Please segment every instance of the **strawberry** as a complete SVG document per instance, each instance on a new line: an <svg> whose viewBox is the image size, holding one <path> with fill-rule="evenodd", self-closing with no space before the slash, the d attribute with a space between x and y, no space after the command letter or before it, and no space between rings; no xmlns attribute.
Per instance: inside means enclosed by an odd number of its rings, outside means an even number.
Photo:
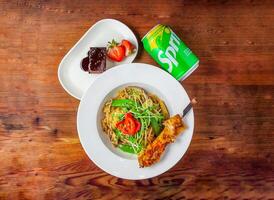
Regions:
<svg viewBox="0 0 274 200"><path fill-rule="evenodd" d="M133 52L135 48L135 46L129 41L124 39L123 41L122 39L121 45L125 47L125 56L127 56L133 53Z"/></svg>
<svg viewBox="0 0 274 200"><path fill-rule="evenodd" d="M113 39L112 41L108 43L107 52L108 57L112 60L118 62L122 61L125 56L125 47L121 45L120 45Z"/></svg>

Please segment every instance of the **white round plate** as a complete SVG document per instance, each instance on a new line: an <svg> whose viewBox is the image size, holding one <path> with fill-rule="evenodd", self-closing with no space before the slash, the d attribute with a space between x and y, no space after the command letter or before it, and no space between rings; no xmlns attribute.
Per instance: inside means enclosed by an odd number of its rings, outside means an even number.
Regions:
<svg viewBox="0 0 274 200"><path fill-rule="evenodd" d="M190 101L186 92L179 82L166 72L154 66L140 63L133 63L118 66L109 70L104 73L91 85L82 98L78 109L77 120L77 129L82 146L89 157L98 167L110 174L121 178L134 180L141 179L147 179L162 174L176 164L182 157L186 151L191 141L194 127L194 114L192 109L184 118L187 129L177 138L175 142L169 145L160 161L156 164L150 167L144 168L139 168L138 162L135 156L123 152L112 146L107 136L102 130L100 122L102 118L102 108L105 102L116 94L118 90L127 86L138 86L143 88L149 92L155 94L163 100L166 104L171 116L182 113L184 109Z"/></svg>
<svg viewBox="0 0 274 200"><path fill-rule="evenodd" d="M126 25L121 22L117 20L111 19L103 19L94 24L70 50L65 56L62 60L59 66L58 71L58 77L61 84L66 91L72 96L80 100L86 90L95 79L102 74L90 74L82 70L80 67L81 60L86 57L90 47L106 47L108 42L114 39L119 42L123 39L127 39L136 47L136 51L131 55L127 57L121 62L117 63L113 62L108 59L106 65L107 69L120 64L131 63L135 58L137 54L138 50L138 43L136 38L133 32Z"/></svg>

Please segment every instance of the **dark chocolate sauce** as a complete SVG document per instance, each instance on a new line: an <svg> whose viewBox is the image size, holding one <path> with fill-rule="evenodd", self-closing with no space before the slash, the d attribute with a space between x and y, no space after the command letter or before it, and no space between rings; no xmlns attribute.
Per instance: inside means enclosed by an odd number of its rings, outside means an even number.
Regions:
<svg viewBox="0 0 274 200"><path fill-rule="evenodd" d="M89 71L88 67L89 63L89 57L84 57L86 58L82 59L81 64L81 69L85 71Z"/></svg>

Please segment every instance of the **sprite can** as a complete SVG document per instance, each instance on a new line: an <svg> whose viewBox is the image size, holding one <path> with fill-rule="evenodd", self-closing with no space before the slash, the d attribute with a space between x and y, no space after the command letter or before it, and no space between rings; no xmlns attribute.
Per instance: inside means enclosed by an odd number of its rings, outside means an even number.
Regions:
<svg viewBox="0 0 274 200"><path fill-rule="evenodd" d="M179 37L172 31L170 27L160 24L158 24L153 28L142 38L142 42L144 46L144 48L163 69L168 72L174 77L178 80L183 80L195 70L198 66L199 60L185 44L185 43L181 41Z"/></svg>

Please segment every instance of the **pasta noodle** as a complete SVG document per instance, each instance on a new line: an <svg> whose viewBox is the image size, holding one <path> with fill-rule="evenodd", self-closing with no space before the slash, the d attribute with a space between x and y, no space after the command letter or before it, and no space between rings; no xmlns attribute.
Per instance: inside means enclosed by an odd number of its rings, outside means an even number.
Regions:
<svg viewBox="0 0 274 200"><path fill-rule="evenodd" d="M153 141L163 129L162 125L163 121L169 118L169 114L164 102L155 95L148 93L144 90L142 88L130 86L124 88L118 92L116 97L111 99L106 102L103 108L103 118L101 122L103 130L108 136L111 142L114 146L119 148L123 151L130 153L137 154L145 148L149 144L153 142ZM129 135L122 132L117 128L117 124L125 119L125 114L130 113L134 118L141 125L139 130L133 135Z"/></svg>

